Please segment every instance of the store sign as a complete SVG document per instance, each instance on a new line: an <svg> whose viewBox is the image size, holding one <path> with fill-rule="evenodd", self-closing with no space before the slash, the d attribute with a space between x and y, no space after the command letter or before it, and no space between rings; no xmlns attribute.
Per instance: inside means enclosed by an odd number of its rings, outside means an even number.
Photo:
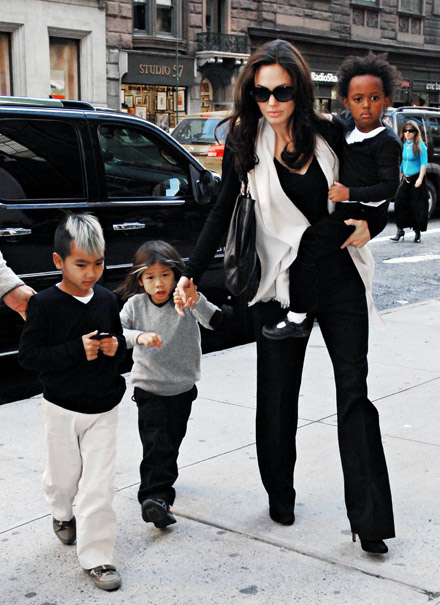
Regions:
<svg viewBox="0 0 440 605"><path fill-rule="evenodd" d="M333 84L338 82L338 78L337 78L336 74L330 72L326 73L322 72L319 73L312 71L311 76L312 74L312 79L314 82L323 83L329 83Z"/></svg>
<svg viewBox="0 0 440 605"><path fill-rule="evenodd" d="M440 91L440 82L429 82L431 83L426 83L426 90L429 91Z"/></svg>
<svg viewBox="0 0 440 605"><path fill-rule="evenodd" d="M179 57L177 62L175 57L164 57L156 55L150 55L134 53L128 53L128 70L122 79L123 83L151 85L191 86L194 82L194 59Z"/></svg>

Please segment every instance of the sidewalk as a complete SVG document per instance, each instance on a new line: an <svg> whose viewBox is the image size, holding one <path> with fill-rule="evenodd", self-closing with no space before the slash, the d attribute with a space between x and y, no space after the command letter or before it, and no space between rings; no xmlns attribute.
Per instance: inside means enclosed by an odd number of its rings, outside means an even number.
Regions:
<svg viewBox="0 0 440 605"><path fill-rule="evenodd" d="M118 521L115 563L124 578L121 590L110 594L96 589L79 568L74 547L63 546L52 533L51 520L40 485L45 456L39 397L0 406L0 592L0 603L37 605L116 604L156 605L229 604L385 605L440 604L440 299L383 313L389 329L371 333L369 392L379 411L393 494L397 539L387 541L391 552L383 558L370 557L352 542L343 499L342 475L337 445L334 382L328 356L318 328L314 327L306 359L301 400L298 440L296 523L288 528L270 521L266 495L260 481L256 459L254 429L255 403L255 346L251 344L207 355L203 358L202 379L180 456L180 470L175 507L178 523L164 532L142 522L136 496L141 449L137 428L136 408L129 388L120 407L120 416L115 505Z"/></svg>

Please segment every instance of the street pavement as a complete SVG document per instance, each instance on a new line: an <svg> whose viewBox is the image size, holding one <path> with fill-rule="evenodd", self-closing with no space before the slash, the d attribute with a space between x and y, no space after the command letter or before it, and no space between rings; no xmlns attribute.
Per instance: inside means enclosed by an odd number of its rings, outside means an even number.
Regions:
<svg viewBox="0 0 440 605"><path fill-rule="evenodd" d="M394 500L397 538L388 541L389 555L382 557L367 555L351 538L343 500L342 476L337 444L334 383L329 359L318 326L314 328L307 353L300 406L296 478L297 500L295 525L286 528L269 520L266 494L260 482L255 451L255 345L249 344L203 356L202 378L179 459L180 468L174 512L178 523L163 531L143 522L136 496L141 449L137 428L136 408L129 388L120 407L115 503L118 531L114 562L124 579L120 591L109 593L98 590L79 568L74 546L64 546L55 538L40 483L45 457L39 396L0 406L0 604L13 605L134 604L138 605L247 604L345 604L381 605L440 604L440 299L383 312L388 329L370 334L369 394L379 411Z"/></svg>

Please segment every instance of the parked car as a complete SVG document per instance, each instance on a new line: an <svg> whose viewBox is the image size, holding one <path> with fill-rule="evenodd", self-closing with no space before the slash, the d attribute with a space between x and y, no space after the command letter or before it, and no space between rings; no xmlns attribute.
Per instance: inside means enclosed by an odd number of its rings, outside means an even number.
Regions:
<svg viewBox="0 0 440 605"><path fill-rule="evenodd" d="M182 119L171 134L188 151L200 161L205 168L221 175L221 169L225 142L228 128L228 124L226 123L217 128L222 119L230 115L230 111L218 111L214 112L206 112L199 114L191 114Z"/></svg>
<svg viewBox="0 0 440 605"><path fill-rule="evenodd" d="M429 215L432 216L436 210L437 204L440 197L440 109L425 107L412 107L401 107L396 109L392 108L388 109L385 115L385 121L399 135L404 122L408 120L413 120L419 125L423 140L427 147L428 153L427 184L429 195Z"/></svg>
<svg viewBox="0 0 440 605"><path fill-rule="evenodd" d="M0 96L0 249L11 268L30 286L39 291L55 283L60 277L52 262L54 230L65 210L93 213L102 223L107 244L103 285L113 289L121 282L130 266L135 250L147 239L163 239L175 246L185 260L189 257L215 197L220 177L208 171L178 143L161 129L142 119L124 113L96 110L91 104L75 101L23 99ZM212 265L199 286L208 298L220 306L231 302L224 285L223 262L223 248L220 248ZM21 317L2 304L0 308L0 356L16 352L22 323ZM234 308L242 314L245 307L241 301L232 301Z"/></svg>

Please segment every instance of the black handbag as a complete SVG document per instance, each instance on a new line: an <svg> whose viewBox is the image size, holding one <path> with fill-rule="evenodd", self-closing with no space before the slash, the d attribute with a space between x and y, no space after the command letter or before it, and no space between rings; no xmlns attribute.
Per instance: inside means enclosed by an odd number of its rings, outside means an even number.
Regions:
<svg viewBox="0 0 440 605"><path fill-rule="evenodd" d="M256 234L255 203L250 194L249 185L247 181L242 181L241 190L237 197L230 224L226 241L224 258L225 278L226 285L232 295L237 296L245 291L255 270L257 258L256 249Z"/></svg>

